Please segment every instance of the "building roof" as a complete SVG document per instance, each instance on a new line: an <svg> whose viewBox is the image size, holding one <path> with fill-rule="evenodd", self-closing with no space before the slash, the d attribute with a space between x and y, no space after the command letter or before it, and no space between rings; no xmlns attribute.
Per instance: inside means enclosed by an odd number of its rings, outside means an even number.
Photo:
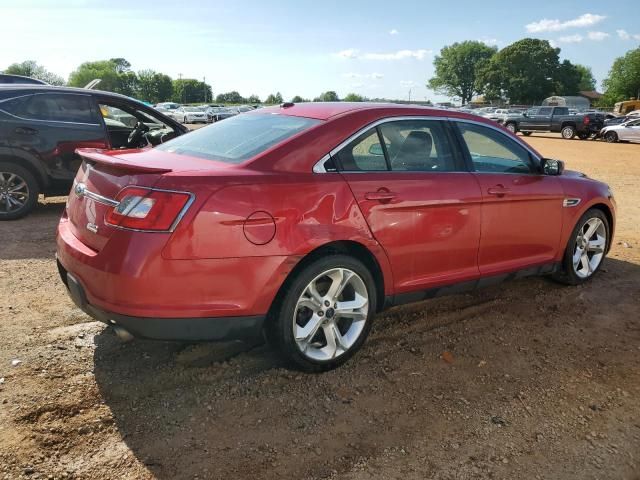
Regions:
<svg viewBox="0 0 640 480"><path fill-rule="evenodd" d="M595 100L599 99L604 95L594 90L591 91L580 91L579 94L581 96L587 98L591 100Z"/></svg>

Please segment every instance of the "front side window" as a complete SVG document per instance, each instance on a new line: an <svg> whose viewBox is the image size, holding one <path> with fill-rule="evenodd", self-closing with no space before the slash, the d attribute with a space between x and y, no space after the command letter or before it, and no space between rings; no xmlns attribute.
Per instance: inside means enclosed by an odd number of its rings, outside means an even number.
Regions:
<svg viewBox="0 0 640 480"><path fill-rule="evenodd" d="M8 112L19 117L32 120L98 124L91 108L90 97L86 95L72 94L46 94L35 94L14 99L0 104L0 106Z"/></svg>
<svg viewBox="0 0 640 480"><path fill-rule="evenodd" d="M283 115L265 114L246 114L229 118L222 122L217 122L205 128L196 130L160 145L156 149L173 153L187 155L234 164L238 164L299 133L321 123L322 121L308 118Z"/></svg>
<svg viewBox="0 0 640 480"><path fill-rule="evenodd" d="M514 173L527 174L535 172L528 151L516 142L505 135L489 127L468 123L458 122L457 126L468 149L475 171L491 173Z"/></svg>

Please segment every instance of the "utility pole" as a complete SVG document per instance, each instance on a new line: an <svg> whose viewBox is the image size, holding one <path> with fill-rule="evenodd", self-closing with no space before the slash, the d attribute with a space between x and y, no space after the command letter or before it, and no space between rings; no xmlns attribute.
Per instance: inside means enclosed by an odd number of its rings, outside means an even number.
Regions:
<svg viewBox="0 0 640 480"><path fill-rule="evenodd" d="M181 90L181 103L184 103L184 85L182 82L182 73L179 73L179 78Z"/></svg>
<svg viewBox="0 0 640 480"><path fill-rule="evenodd" d="M412 89L410 88L409 87L408 97L408 101L410 104L411 100L411 93Z"/></svg>
<svg viewBox="0 0 640 480"><path fill-rule="evenodd" d="M203 76L203 81L204 99L204 103L208 102L207 101L207 93L206 82L206 78L207 77Z"/></svg>

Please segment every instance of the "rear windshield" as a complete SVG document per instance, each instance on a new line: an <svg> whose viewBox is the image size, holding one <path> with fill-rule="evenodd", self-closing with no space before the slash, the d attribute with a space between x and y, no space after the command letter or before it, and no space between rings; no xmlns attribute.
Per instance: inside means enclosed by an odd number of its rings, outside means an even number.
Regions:
<svg viewBox="0 0 640 480"><path fill-rule="evenodd" d="M163 151L230 163L238 164L266 150L272 146L289 138L300 132L322 122L314 119L273 114L241 114L215 123L207 127L196 130L160 145L155 149Z"/></svg>

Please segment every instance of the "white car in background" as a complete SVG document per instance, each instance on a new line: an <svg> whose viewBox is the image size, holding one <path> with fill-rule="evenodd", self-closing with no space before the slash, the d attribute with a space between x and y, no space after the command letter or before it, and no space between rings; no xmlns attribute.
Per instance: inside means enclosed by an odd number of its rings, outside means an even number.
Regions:
<svg viewBox="0 0 640 480"><path fill-rule="evenodd" d="M189 123L207 123L207 114L204 109L200 107L190 106L182 106L175 110L175 115L177 116L177 120L184 124Z"/></svg>
<svg viewBox="0 0 640 480"><path fill-rule="evenodd" d="M610 143L621 141L640 143L640 117L637 119L632 119L620 124L604 127L600 132L600 136L606 141Z"/></svg>
<svg viewBox="0 0 640 480"><path fill-rule="evenodd" d="M176 121L181 121L182 117L181 114L179 117L176 113L176 109L168 109L161 107L156 106L155 109L160 112Z"/></svg>

